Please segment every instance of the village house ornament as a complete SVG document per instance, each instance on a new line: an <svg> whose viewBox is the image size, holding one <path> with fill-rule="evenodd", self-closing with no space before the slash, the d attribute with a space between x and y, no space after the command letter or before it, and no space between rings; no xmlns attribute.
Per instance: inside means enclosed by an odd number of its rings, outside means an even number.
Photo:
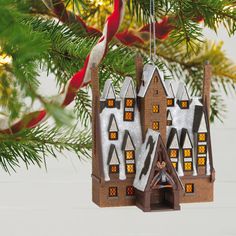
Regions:
<svg viewBox="0 0 236 236"><path fill-rule="evenodd" d="M92 154L92 201L101 207L129 206L135 205L146 212L160 210L180 210L180 203L203 202L213 201L213 190L215 178L215 171L213 166L209 119L211 72L211 66L206 63L205 68L202 97L190 97L185 84L181 81L176 87L172 81L164 81L162 72L153 64L143 65L141 56L136 57L136 84L131 77L125 78L120 94L116 94L111 81L107 79L103 92L100 97L98 71L97 67L92 67L92 93L93 97L92 120L93 147Z"/></svg>

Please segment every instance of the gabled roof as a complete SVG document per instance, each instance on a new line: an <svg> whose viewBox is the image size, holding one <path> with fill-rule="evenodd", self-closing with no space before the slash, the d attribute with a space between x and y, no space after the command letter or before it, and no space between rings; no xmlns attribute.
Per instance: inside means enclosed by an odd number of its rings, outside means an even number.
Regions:
<svg viewBox="0 0 236 236"><path fill-rule="evenodd" d="M116 96L114 88L112 84L112 82L109 78L105 83L103 93L101 97L103 99L116 99Z"/></svg>
<svg viewBox="0 0 236 236"><path fill-rule="evenodd" d="M110 116L108 127L108 132L113 132L111 131L115 132L118 132L119 130L115 117L114 113L113 115L112 113Z"/></svg>
<svg viewBox="0 0 236 236"><path fill-rule="evenodd" d="M175 148L179 148L179 142L178 133L176 128L171 128L168 138L167 143L167 148L171 148L169 147L174 146Z"/></svg>
<svg viewBox="0 0 236 236"><path fill-rule="evenodd" d="M122 151L127 150L135 150L136 148L134 144L132 139L128 130L125 130L124 138L123 140L121 149Z"/></svg>
<svg viewBox="0 0 236 236"><path fill-rule="evenodd" d="M108 154L107 165L119 165L120 163L117 153L117 151L114 144L112 144L111 143L109 152Z"/></svg>
<svg viewBox="0 0 236 236"><path fill-rule="evenodd" d="M144 83L141 83L140 89L138 95L139 97L143 97L145 96L148 89L151 81L153 78L154 73L157 72L157 73L162 84L165 92L166 94L166 96L168 96L168 92L164 82L163 74L155 65L151 64L146 64L143 69L143 78L142 78Z"/></svg>
<svg viewBox="0 0 236 236"><path fill-rule="evenodd" d="M175 94L172 82L170 80L166 80L165 82L168 94L168 97L171 98L175 98Z"/></svg>
<svg viewBox="0 0 236 236"><path fill-rule="evenodd" d="M167 110L167 119L168 121L172 121L173 119L172 115L170 110Z"/></svg>
<svg viewBox="0 0 236 236"><path fill-rule="evenodd" d="M133 184L135 188L141 191L150 191L150 187L152 179L154 176L155 171L155 167L158 163L156 162L158 161L160 165L164 164L171 174L175 184L182 191L183 187L182 183L175 170L168 156L166 149L159 132L154 131L150 129L149 128L146 134L145 142L142 144L141 149L140 156L138 156L136 168L136 172L134 182ZM162 155L158 155L160 151L162 151Z"/></svg>
<svg viewBox="0 0 236 236"><path fill-rule="evenodd" d="M124 81L123 85L120 92L120 97L123 98L127 97L128 98L136 98L136 91L134 85L134 83L131 77L126 77Z"/></svg>
<svg viewBox="0 0 236 236"><path fill-rule="evenodd" d="M207 131L206 123L205 118L204 112L203 110L203 106L195 106L194 116L193 125L193 132L198 132L201 127L203 129L201 130Z"/></svg>
<svg viewBox="0 0 236 236"><path fill-rule="evenodd" d="M180 82L178 88L177 92L176 97L178 100L190 100L190 97L187 90L186 85L182 82Z"/></svg>
<svg viewBox="0 0 236 236"><path fill-rule="evenodd" d="M181 134L180 140L180 144L181 148L193 148L193 144L192 143L187 129L183 128Z"/></svg>

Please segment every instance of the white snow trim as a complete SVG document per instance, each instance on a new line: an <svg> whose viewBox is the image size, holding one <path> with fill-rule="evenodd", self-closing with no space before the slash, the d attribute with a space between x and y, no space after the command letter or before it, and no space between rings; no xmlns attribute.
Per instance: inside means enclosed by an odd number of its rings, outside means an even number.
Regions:
<svg viewBox="0 0 236 236"><path fill-rule="evenodd" d="M185 137L185 139L183 145L183 149L186 149L193 148L192 144L190 140L189 134L187 133Z"/></svg>
<svg viewBox="0 0 236 236"><path fill-rule="evenodd" d="M112 86L112 82L109 78L108 80L106 80L104 87L103 93L101 97L103 99L107 99L107 98L111 99L115 99L116 97L115 91L113 85Z"/></svg>
<svg viewBox="0 0 236 236"><path fill-rule="evenodd" d="M179 149L179 146L177 134L175 133L171 144L169 148L172 149Z"/></svg>
<svg viewBox="0 0 236 236"><path fill-rule="evenodd" d="M140 97L144 97L146 93L152 79L153 79L153 75L156 70L160 78L162 84L167 95L168 93L168 91L165 84L164 80L164 76L163 72L158 69L159 68L152 64L145 64L143 70L143 76L142 78L144 82L144 85L142 81L138 95Z"/></svg>
<svg viewBox="0 0 236 236"><path fill-rule="evenodd" d="M204 132L204 133L207 132L206 122L205 118L205 114L203 113L200 124L198 132L201 132L199 133Z"/></svg>
<svg viewBox="0 0 236 236"><path fill-rule="evenodd" d="M133 185L135 188L141 191L144 191L146 187L147 183L153 163L154 157L156 152L157 144L158 139L160 135L160 133L152 130L150 129L149 128L146 134L145 141L142 145L141 147L140 154L137 159L136 164L136 173ZM142 175L141 179L139 179L141 173L144 166L144 165L149 149L146 149L146 146L149 136L151 136L153 137L153 141L155 142L153 151L151 156L151 160L148 171L146 175Z"/></svg>
<svg viewBox="0 0 236 236"><path fill-rule="evenodd" d="M135 104L134 118L134 122L127 122L123 121L124 103L123 98L121 101L121 105L120 109L114 108L104 108L100 116L101 136L102 150L103 166L105 181L110 181L109 172L109 167L107 164L108 155L111 143L115 145L120 163L119 179L122 180L126 179L125 162L124 154L122 150L121 151L122 143L124 138L125 130L128 130L135 146L136 147L135 156L139 156L139 150L142 143L142 134L140 120L140 114L137 107L137 104ZM119 128L118 136L118 140L109 140L108 133L107 129L109 120L111 114L114 114L117 124Z"/></svg>
<svg viewBox="0 0 236 236"><path fill-rule="evenodd" d="M179 100L190 100L190 97L187 90L186 86L184 82L179 82L178 90L177 91L176 98Z"/></svg>
<svg viewBox="0 0 236 236"><path fill-rule="evenodd" d="M111 159L109 164L112 165L119 165L119 163L120 163L117 155L117 151L115 147L113 150Z"/></svg>
<svg viewBox="0 0 236 236"><path fill-rule="evenodd" d="M172 81L170 80L166 80L165 83L167 90L168 94L168 98L175 98L175 94L174 89L172 83Z"/></svg>
<svg viewBox="0 0 236 236"><path fill-rule="evenodd" d="M126 77L124 81L123 85L120 92L120 97L123 98L127 97L128 98L136 98L136 92L133 81L131 77Z"/></svg>

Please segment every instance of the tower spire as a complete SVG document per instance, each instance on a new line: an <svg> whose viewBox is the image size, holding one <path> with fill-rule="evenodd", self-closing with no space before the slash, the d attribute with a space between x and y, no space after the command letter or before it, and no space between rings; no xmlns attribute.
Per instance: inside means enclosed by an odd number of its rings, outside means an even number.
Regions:
<svg viewBox="0 0 236 236"><path fill-rule="evenodd" d="M208 60L205 64L204 69L204 73L203 90L202 97L203 105L206 107L208 115L209 117L210 111L210 106L211 94L210 96L211 88L211 83L212 71L212 67L209 62Z"/></svg>

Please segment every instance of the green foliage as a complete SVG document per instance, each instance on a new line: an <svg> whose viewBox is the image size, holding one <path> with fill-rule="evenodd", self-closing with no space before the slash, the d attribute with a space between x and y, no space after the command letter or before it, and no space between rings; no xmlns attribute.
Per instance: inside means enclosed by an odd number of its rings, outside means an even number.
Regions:
<svg viewBox="0 0 236 236"><path fill-rule="evenodd" d="M88 129L77 132L77 128L69 126L73 123L70 111L64 110L54 103L48 103L47 99L40 96L37 91L39 83L38 78L38 72L39 66L50 74L54 74L59 89L63 89L67 81L82 67L86 57L97 41L97 37L89 37L80 23L74 21L64 24L52 17L53 13L39 1L33 0L18 1L14 0L0 0L0 56L7 55L12 61L7 64L0 65L0 97L1 115L8 116L12 120L19 117L31 108L25 105L25 98L29 98L32 103L37 99L47 109L47 113L54 118L57 128L49 126L43 126L30 130L26 130L14 135L0 135L0 163L6 171L19 165L21 159L26 165L33 164L42 165L47 155L57 156L56 152L67 151L75 151L79 157L88 157L92 146L91 135L88 131L90 127L91 113L91 93L89 88L85 88L79 91L75 100L74 114L79 125ZM217 45L211 42L204 42L202 35L203 25L196 23L200 18L204 18L204 25L216 31L222 22L232 36L235 32L235 23L236 11L233 5L235 1L227 0L218 1L210 0L160 0L156 2L156 20L160 20L166 15L170 16L175 27L167 41L157 41L157 55L158 59L155 63L165 72L167 78L172 78L185 80L191 90L193 95L200 96L202 87L203 67L205 61L209 61L213 67L211 118L212 122L215 118L222 120L226 109L220 95L222 90L226 92L235 91L236 71L235 66L226 56L222 49L222 44ZM141 52L145 61L148 61L149 53L148 44L131 47L126 47L114 40L109 46L108 52L100 66L100 88L102 92L106 79L112 79L116 90L120 89L125 76L134 76L135 72L134 58L137 52ZM112 9L111 0L103 0L104 4L100 6L97 1L65 0L64 2L68 9L81 16L89 26L101 26ZM137 29L142 25L148 22L150 14L150 6L148 0L127 0L128 9L123 25Z"/></svg>
<svg viewBox="0 0 236 236"><path fill-rule="evenodd" d="M79 132L73 129L57 128L53 128L46 126L40 126L29 131L28 129L13 135L4 135L0 134L0 164L7 173L11 169L15 170L15 166L19 166L21 159L25 164L27 168L31 164L36 164L41 167L45 162L46 158L50 155L56 158L59 152L68 151L74 151L79 158L90 157L88 150L90 150L92 145L91 137L90 133L86 130Z"/></svg>

